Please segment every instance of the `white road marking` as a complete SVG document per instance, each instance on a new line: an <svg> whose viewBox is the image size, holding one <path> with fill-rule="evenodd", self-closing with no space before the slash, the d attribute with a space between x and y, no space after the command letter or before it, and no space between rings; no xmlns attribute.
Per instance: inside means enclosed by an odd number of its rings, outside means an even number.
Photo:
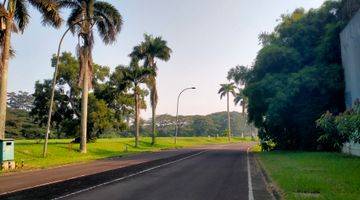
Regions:
<svg viewBox="0 0 360 200"><path fill-rule="evenodd" d="M248 190L249 188L248 195L248 199L250 200L254 200L253 190L252 183L251 172L250 161L249 156L249 152L250 146L247 150L247 162L248 178Z"/></svg>
<svg viewBox="0 0 360 200"><path fill-rule="evenodd" d="M57 200L69 197L80 193L92 190L96 188L110 184L116 182L129 178L135 176L157 169L161 167L165 166L182 161L199 155L208 151L209 150L206 150L202 151L180 159L166 163L153 167L146 169L130 175L119 178L106 182L100 184L87 188L62 196L55 198L52 200Z"/></svg>

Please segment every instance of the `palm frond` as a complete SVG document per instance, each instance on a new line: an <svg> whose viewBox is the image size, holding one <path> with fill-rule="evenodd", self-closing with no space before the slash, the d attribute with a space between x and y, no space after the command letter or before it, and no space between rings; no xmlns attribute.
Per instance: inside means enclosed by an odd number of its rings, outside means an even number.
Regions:
<svg viewBox="0 0 360 200"><path fill-rule="evenodd" d="M77 7L73 9L72 10L67 20L67 24L70 29L70 31L74 34L79 31L80 27L77 25L75 24L78 22L82 19L82 9L79 5L79 7Z"/></svg>
<svg viewBox="0 0 360 200"><path fill-rule="evenodd" d="M27 0L30 4L36 8L42 15L42 23L45 25L50 25L56 27L60 27L60 26L62 22L62 18L60 17L59 8L59 3L55 0Z"/></svg>
<svg viewBox="0 0 360 200"><path fill-rule="evenodd" d="M59 2L58 0L59 7L62 8L70 8L75 9L73 8L81 7L81 3L80 5L79 1L75 0L60 0Z"/></svg>
<svg viewBox="0 0 360 200"><path fill-rule="evenodd" d="M16 5L15 11L14 14L14 20L16 21L18 30L19 30L22 32L23 32L29 22L29 16L30 18L27 7L25 0L17 0Z"/></svg>
<svg viewBox="0 0 360 200"><path fill-rule="evenodd" d="M112 5L106 2L96 1L94 4L94 16L99 19L96 22L98 29L100 37L102 38L105 44L110 44L116 41L116 37L118 33L120 33L122 25L123 24L122 17L118 10Z"/></svg>

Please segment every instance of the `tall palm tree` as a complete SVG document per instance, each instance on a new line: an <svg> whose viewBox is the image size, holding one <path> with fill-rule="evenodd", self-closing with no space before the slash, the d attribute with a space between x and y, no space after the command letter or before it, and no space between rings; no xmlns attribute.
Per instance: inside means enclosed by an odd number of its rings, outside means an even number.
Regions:
<svg viewBox="0 0 360 200"><path fill-rule="evenodd" d="M0 5L0 64L0 133L0 139L5 137L5 123L6 119L7 97L7 85L8 73L9 61L14 52L11 48L11 39L12 33L23 33L29 22L30 17L28 9L29 4L36 8L42 15L42 23L45 25L50 25L55 27L59 27L62 21L59 15L58 9L59 5L56 0L4 0Z"/></svg>
<svg viewBox="0 0 360 200"><path fill-rule="evenodd" d="M60 6L71 9L70 17L67 19L67 23L72 33L77 35L79 39L79 43L77 47L77 52L80 66L79 79L79 84L82 88L81 124L81 131L80 150L83 154L87 152L86 144L87 140L87 117L88 95L89 89L92 89L92 67L93 63L92 58L92 52L94 41L93 26L96 25L100 37L105 44L110 44L116 41L116 37L121 30L122 22L122 18L118 10L112 5L106 2L95 0L59 0Z"/></svg>
<svg viewBox="0 0 360 200"><path fill-rule="evenodd" d="M235 96L234 101L235 105L241 104L240 105L242 106L242 110L243 120L245 120L245 114L246 102L246 98L243 92L243 89L239 88L238 87L238 92L235 93ZM246 126L246 122L244 121L243 125Z"/></svg>
<svg viewBox="0 0 360 200"><path fill-rule="evenodd" d="M239 88L238 87L238 92L235 93L234 98L235 96L234 101L235 105L239 105L238 104L242 106L242 113L245 114L246 102L246 98L243 92L243 89Z"/></svg>
<svg viewBox="0 0 360 200"><path fill-rule="evenodd" d="M160 37L154 37L151 35L145 34L144 37L145 40L138 46L134 47L133 51L130 55L131 57L135 57L140 60L144 60L144 66L148 68L152 68L156 73L157 69L157 65L154 59L159 59L164 61L168 61L170 59L170 55L172 51L167 45L167 42ZM150 99L152 110L152 144L155 144L156 132L156 109L158 101L157 85L156 80L156 74L148 77L147 84L150 90Z"/></svg>
<svg viewBox="0 0 360 200"><path fill-rule="evenodd" d="M121 70L123 73L123 78L125 82L130 82L128 83L132 84L134 100L135 117L134 121L135 131L134 136L135 134L135 147L138 147L140 133L139 133L140 111L140 103L141 105L140 99L141 91L140 84L145 82L148 76L154 75L154 73L153 69L149 68L140 67L138 66L138 62L135 58L135 60L132 60L130 67L118 67L118 70Z"/></svg>
<svg viewBox="0 0 360 200"><path fill-rule="evenodd" d="M220 93L220 99L222 99L225 95L227 98L227 106L228 124L228 136L229 142L231 139L231 124L230 119L229 102L229 98L230 92L234 97L235 95L235 91L236 85L235 87L234 83L230 83L228 84L220 84L221 87L220 88L218 92L219 95Z"/></svg>

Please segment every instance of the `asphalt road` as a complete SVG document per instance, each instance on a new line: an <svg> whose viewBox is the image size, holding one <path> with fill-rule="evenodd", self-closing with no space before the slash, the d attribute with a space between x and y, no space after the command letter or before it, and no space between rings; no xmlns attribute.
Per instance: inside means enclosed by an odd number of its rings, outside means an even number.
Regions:
<svg viewBox="0 0 360 200"><path fill-rule="evenodd" d="M253 157L247 155L245 146L240 144L235 145L221 146L218 148L207 150L198 155L170 164L118 181L96 187L68 196L61 198L76 200L84 199L89 200L107 199L132 200L232 200L273 199L266 189L264 180L255 167ZM249 168L251 173L249 178Z"/></svg>

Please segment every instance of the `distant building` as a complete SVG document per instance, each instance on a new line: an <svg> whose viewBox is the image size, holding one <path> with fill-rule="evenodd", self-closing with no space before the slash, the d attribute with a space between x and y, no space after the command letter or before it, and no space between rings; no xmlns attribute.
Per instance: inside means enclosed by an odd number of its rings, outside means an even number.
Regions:
<svg viewBox="0 0 360 200"><path fill-rule="evenodd" d="M342 60L344 69L345 81L345 102L347 108L351 108L356 99L360 99L360 10L353 18L341 33L340 38L341 36L341 42Z"/></svg>

